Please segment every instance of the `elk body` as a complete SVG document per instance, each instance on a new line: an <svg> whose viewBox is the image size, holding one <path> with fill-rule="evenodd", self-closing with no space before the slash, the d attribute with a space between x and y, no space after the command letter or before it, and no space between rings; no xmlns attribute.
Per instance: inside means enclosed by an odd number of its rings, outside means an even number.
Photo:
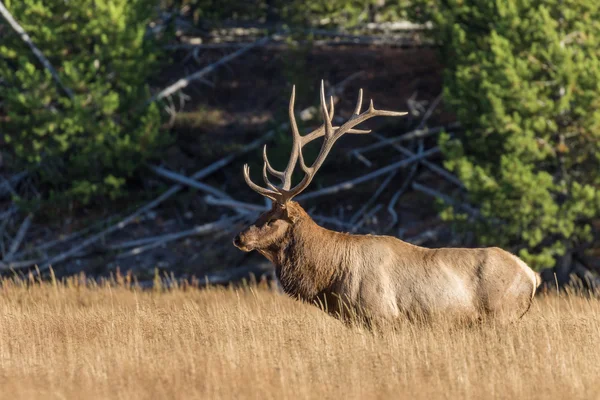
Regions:
<svg viewBox="0 0 600 400"><path fill-rule="evenodd" d="M372 101L367 111L361 113L362 89L353 116L340 127L333 126L333 99L327 110L323 85L321 89L321 108L325 122L320 128L304 136L300 136L294 117L294 90L290 101L289 112L293 136L293 148L286 169L280 172L271 167L265 149L263 175L267 189L251 182L248 165L244 167L244 179L252 189L272 200L272 208L260 216L256 222L235 237L234 245L244 251L257 250L275 265L276 273L285 292L306 301L319 304L331 314L343 318L352 316L371 321L392 321L401 317L430 319L438 317L463 320L477 320L491 318L506 321L516 320L528 311L538 284L537 274L517 257L499 248L450 248L430 249L413 245L390 236L356 235L332 231L318 226L293 198L308 186L336 140L344 134L365 134L370 132L353 128L373 116L398 116L407 114L374 109ZM309 142L325 136L320 153L310 168L305 164L302 154L302 147ZM291 189L291 175L298 162L305 175L298 185ZM269 181L267 172L283 181L280 188Z"/></svg>

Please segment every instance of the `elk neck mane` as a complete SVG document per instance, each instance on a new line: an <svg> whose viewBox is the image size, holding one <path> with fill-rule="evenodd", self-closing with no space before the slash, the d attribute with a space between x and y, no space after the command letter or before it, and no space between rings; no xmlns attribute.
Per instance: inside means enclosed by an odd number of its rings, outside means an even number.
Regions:
<svg viewBox="0 0 600 400"><path fill-rule="evenodd" d="M290 218L293 222L285 241L280 243L270 251L278 277L285 291L289 294L301 297L306 300L311 300L321 292L331 287L339 276L343 275L358 251L357 236L346 233L332 231L318 225L305 211L298 203L291 201L286 204Z"/></svg>

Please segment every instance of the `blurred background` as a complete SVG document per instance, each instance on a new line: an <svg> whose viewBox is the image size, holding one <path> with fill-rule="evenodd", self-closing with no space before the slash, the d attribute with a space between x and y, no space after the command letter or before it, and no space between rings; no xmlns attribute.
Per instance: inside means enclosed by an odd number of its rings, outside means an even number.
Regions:
<svg viewBox="0 0 600 400"><path fill-rule="evenodd" d="M381 109L410 112L405 118L375 118L362 127L374 130L370 135L350 135L339 141L300 202L319 224L339 231L392 235L423 247L498 245L524 258L551 286L574 283L588 287L600 284L600 172L600 6L596 0L461 0L384 0L362 1L338 0L2 0L0 4L0 270L4 275L123 276L145 285L160 279L169 284L191 279L220 285L247 279L272 279L271 265L257 253L243 253L231 246L232 237L262 211L266 202L243 183L242 166L247 162L257 183L262 169L262 147L266 142L273 167L283 169L292 144L287 112L292 85L296 85L296 117L303 133L320 126L319 89L323 78L327 94L334 97L338 124L351 116L359 88ZM315 158L320 143L305 149L307 159Z"/></svg>

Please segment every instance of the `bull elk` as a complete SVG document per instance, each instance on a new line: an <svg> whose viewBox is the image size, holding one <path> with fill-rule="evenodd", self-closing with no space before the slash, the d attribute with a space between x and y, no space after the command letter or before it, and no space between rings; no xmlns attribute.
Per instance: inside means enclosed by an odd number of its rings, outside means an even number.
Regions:
<svg viewBox="0 0 600 400"><path fill-rule="evenodd" d="M374 109L372 100L367 110L361 113L362 88L353 115L342 126L333 126L334 106L332 97L327 108L323 84L320 93L321 106L324 122L319 128L305 135L300 135L294 116L295 87L293 88L289 105L289 116L293 139L291 154L284 172L274 169L269 162L265 146L263 150L263 177L266 187L262 187L251 181L247 163L243 173L246 182L253 190L272 201L272 208L263 214L251 225L236 236L232 244L246 253L255 249L275 265L276 273L285 292L302 300L324 305L328 312L344 320L349 315L359 316L363 319L391 321L401 317L415 318L448 317L452 319L480 320L491 317L497 320L510 321L518 319L528 311L538 284L537 274L516 256L499 248L444 248L432 249L416 246L390 236L358 235L332 231L317 225L298 203L291 199L306 189L325 160L334 143L345 134L366 134L371 131L355 129L360 123L377 116L403 116L406 112L394 112ZM310 142L324 136L320 152L310 167L305 162L301 149ZM305 175L292 189L292 174L298 162ZM268 173L282 181L279 187L271 183Z"/></svg>

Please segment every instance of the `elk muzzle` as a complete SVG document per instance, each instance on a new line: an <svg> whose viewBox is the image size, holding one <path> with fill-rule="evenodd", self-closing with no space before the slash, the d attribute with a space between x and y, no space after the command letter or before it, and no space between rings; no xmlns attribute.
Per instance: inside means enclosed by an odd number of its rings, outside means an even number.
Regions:
<svg viewBox="0 0 600 400"><path fill-rule="evenodd" d="M233 242L234 246L239 248L242 247L241 239L239 234L234 237Z"/></svg>
<svg viewBox="0 0 600 400"><path fill-rule="evenodd" d="M247 235L244 235L245 232L240 232L234 237L233 241L233 245L239 249L246 252L250 252L250 251L254 250L254 246L252 245L251 240L248 240Z"/></svg>

